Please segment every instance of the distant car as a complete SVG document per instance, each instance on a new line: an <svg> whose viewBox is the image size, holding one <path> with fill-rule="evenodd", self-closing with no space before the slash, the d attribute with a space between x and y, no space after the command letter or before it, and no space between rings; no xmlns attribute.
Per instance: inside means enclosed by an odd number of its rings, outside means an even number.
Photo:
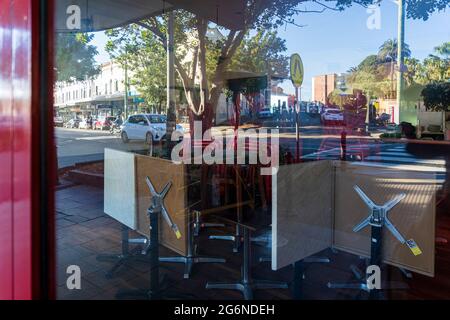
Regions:
<svg viewBox="0 0 450 320"><path fill-rule="evenodd" d="M109 130L112 124L116 119L116 117L112 116L101 116L94 122L93 126L94 130Z"/></svg>
<svg viewBox="0 0 450 320"><path fill-rule="evenodd" d="M166 125L167 119L165 115L153 114L139 114L135 115L129 116L121 128L121 137L123 142L126 143L130 140L143 140L149 145L154 143L152 142L160 141L163 139L166 133ZM184 130L182 126L177 124L176 127L176 131L182 136L184 134Z"/></svg>
<svg viewBox="0 0 450 320"><path fill-rule="evenodd" d="M77 128L79 127L80 119L76 118L73 118L71 119L65 123L64 127L67 128Z"/></svg>
<svg viewBox="0 0 450 320"><path fill-rule="evenodd" d="M321 121L324 125L331 124L344 124L344 116L342 111L338 109L325 109L321 116Z"/></svg>
<svg viewBox="0 0 450 320"><path fill-rule="evenodd" d="M258 118L262 119L265 118L269 118L273 117L273 115L270 109L271 108L265 108L261 109L258 113Z"/></svg>
<svg viewBox="0 0 450 320"><path fill-rule="evenodd" d="M62 117L56 116L58 117L54 117L54 126L57 127L62 127L64 126L64 122Z"/></svg>

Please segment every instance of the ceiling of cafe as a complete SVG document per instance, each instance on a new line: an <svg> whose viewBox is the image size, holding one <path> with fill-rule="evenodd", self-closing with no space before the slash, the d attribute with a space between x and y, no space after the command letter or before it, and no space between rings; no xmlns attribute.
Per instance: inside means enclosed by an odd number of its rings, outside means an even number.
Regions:
<svg viewBox="0 0 450 320"><path fill-rule="evenodd" d="M121 26L153 16L176 9L184 9L229 29L236 30L242 29L243 23L244 0L130 0L56 0L56 6L55 19L57 32L76 32L99 31ZM81 29L77 28L73 29L72 20L78 13L81 18Z"/></svg>

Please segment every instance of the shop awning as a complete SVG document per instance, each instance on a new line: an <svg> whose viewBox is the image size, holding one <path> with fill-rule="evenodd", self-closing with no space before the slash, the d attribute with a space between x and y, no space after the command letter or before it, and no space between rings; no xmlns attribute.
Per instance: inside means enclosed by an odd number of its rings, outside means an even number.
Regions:
<svg viewBox="0 0 450 320"><path fill-rule="evenodd" d="M99 31L122 26L176 9L184 9L190 12L198 15L208 20L231 30L238 30L243 28L244 20L243 14L244 8L244 1L240 0L169 0L165 1L161 0L57 0L55 17L56 21L56 32L90 32ZM81 20L81 29L73 29L72 20L79 13Z"/></svg>

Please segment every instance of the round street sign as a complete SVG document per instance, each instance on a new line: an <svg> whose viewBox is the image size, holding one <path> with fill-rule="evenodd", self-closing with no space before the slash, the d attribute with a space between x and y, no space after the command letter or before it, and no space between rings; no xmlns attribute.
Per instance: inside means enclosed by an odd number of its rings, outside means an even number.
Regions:
<svg viewBox="0 0 450 320"><path fill-rule="evenodd" d="M302 85L304 73L303 64L299 54L293 54L290 59L290 70L291 80L293 84L295 87L299 87Z"/></svg>

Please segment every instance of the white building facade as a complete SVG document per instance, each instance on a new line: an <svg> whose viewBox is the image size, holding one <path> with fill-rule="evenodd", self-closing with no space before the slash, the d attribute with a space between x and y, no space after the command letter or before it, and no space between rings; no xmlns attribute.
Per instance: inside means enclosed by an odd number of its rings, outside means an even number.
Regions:
<svg viewBox="0 0 450 320"><path fill-rule="evenodd" d="M119 63L109 62L101 65L99 74L92 79L87 79L82 81L64 82L56 82L54 90L54 102L55 114L65 117L72 117L76 115L113 115L124 111L125 87L125 72ZM134 86L128 85L128 107L131 111L135 106L134 100L138 96ZM128 77L132 76L130 71Z"/></svg>

